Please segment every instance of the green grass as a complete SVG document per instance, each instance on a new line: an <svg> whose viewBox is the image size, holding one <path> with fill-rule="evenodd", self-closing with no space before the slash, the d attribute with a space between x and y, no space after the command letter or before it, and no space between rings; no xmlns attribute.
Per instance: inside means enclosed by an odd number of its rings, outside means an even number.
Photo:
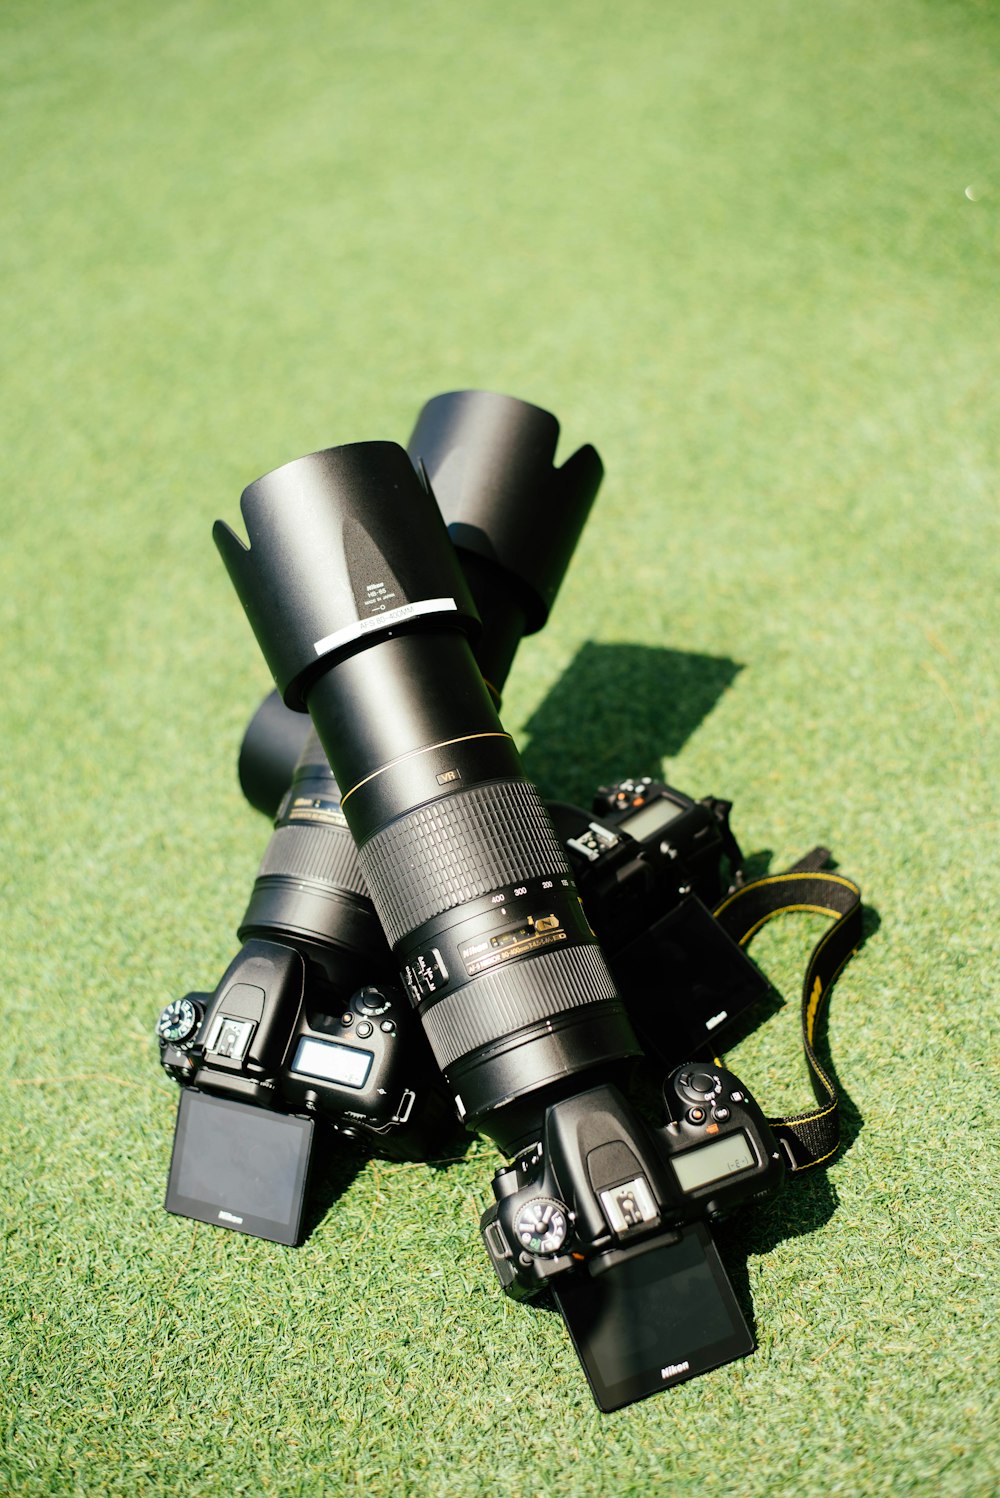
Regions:
<svg viewBox="0 0 1000 1498"><path fill-rule="evenodd" d="M20 1494L511 1494L990 1494L996 1489L995 1098L998 446L998 18L987 3L845 0L557 5L220 3L85 0L45 8L13 0L0 19L5 213L0 259L5 361L0 635L3 651L3 1060L0 1064L0 1491ZM828 1042L849 1102L852 1144L826 1173L726 1227L722 1247L755 1312L756 1355L613 1416L598 1415L557 1318L503 1301L475 1232L497 1154L483 1142L447 1170L385 1164L335 1168L339 1196L303 1248L289 1251L162 1213L175 1095L158 1068L151 1026L165 999L217 981L268 833L241 798L233 770L242 730L268 681L209 536L254 476L314 447L380 436L404 441L425 398L463 385L505 390L558 412L566 447L595 442L608 476L548 628L521 648L503 715L546 794L581 797L606 775L665 770L682 788L732 797L741 843L778 869L821 840L862 884L877 927L833 995ZM794 1002L812 925L796 919L763 934L754 950L790 1002L730 1060L774 1112L806 1101Z"/></svg>

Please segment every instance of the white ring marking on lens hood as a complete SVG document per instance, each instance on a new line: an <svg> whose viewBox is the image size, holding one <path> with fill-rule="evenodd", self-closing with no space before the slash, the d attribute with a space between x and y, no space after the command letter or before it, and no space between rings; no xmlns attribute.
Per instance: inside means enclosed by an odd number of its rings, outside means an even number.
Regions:
<svg viewBox="0 0 1000 1498"><path fill-rule="evenodd" d="M415 602L357 621L315 642L314 649L317 655L321 656L368 634L406 621L415 617L441 612L458 612L457 601L446 597Z"/></svg>

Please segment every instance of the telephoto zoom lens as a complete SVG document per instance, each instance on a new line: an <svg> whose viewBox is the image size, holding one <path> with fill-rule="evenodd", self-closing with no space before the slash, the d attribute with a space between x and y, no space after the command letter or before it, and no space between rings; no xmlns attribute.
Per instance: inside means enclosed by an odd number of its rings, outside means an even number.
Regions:
<svg viewBox="0 0 1000 1498"><path fill-rule="evenodd" d="M595 449L584 445L558 468L554 466L560 426L553 414L510 396L468 389L437 396L423 406L407 448L412 465L429 479L483 627L473 642L477 666L497 704L520 639L543 627L604 472ZM247 731L240 754L240 779L248 799L276 823L239 930L240 939L290 940L322 966L332 982L349 992L380 971L392 972L391 956L368 893L351 833L341 809L341 792L308 715L287 709L276 692L263 702ZM522 540L529 529L536 538L529 549ZM535 524L544 512L544 528Z"/></svg>
<svg viewBox="0 0 1000 1498"><path fill-rule="evenodd" d="M581 1074L608 1072L639 1054L639 1046L581 905L568 864L536 789L524 778L514 742L503 729L468 642L479 620L429 485L421 481L403 449L391 443L362 443L320 452L284 465L245 489L241 502L250 548L220 521L214 528L216 542L286 705L309 710L341 791L341 802L380 922L461 1116L511 1152L536 1139L545 1107L583 1084Z"/></svg>

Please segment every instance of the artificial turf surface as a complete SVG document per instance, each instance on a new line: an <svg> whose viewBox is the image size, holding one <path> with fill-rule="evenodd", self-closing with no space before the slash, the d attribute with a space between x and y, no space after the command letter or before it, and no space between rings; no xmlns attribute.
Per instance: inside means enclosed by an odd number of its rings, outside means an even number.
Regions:
<svg viewBox="0 0 1000 1498"><path fill-rule="evenodd" d="M995 1018L996 810L998 42L996 8L970 0L798 3L465 4L77 3L40 7L13 0L0 17L4 127L3 342L3 974L0 1490L21 1494L701 1494L989 1494L996 1486ZM209 536L250 479L305 450L379 436L404 441L422 401L443 389L499 388L557 412L570 450L594 441L608 475L548 628L520 649L503 714L545 794L579 800L604 778L662 771L684 789L732 798L736 831L761 871L824 841L865 890L869 938L833 994L828 1048L846 1096L846 1148L830 1168L719 1231L726 1262L757 1327L757 1354L611 1417L596 1412L558 1318L502 1299L477 1238L497 1151L480 1141L449 1168L333 1161L327 1209L298 1251L197 1225L161 1211L175 1105L151 1032L163 1002L222 974L268 833L236 786L235 750L268 680ZM789 1002L729 1058L773 1113L808 1100L797 1038L797 981L818 922L798 917L762 934L753 951Z"/></svg>

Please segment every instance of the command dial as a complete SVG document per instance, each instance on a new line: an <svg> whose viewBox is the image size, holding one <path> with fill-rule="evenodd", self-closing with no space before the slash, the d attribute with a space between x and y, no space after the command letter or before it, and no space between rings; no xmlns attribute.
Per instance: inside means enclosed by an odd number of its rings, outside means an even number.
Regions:
<svg viewBox="0 0 1000 1498"><path fill-rule="evenodd" d="M192 1037L200 1023L200 1013L193 1001L185 997L170 1004L161 1012L156 1028L157 1036L162 1040L175 1044L180 1044Z"/></svg>
<svg viewBox="0 0 1000 1498"><path fill-rule="evenodd" d="M566 1241L569 1231L568 1212L562 1203L550 1198L534 1198L518 1210L513 1223L514 1233L521 1248L534 1255L550 1255L558 1252Z"/></svg>

